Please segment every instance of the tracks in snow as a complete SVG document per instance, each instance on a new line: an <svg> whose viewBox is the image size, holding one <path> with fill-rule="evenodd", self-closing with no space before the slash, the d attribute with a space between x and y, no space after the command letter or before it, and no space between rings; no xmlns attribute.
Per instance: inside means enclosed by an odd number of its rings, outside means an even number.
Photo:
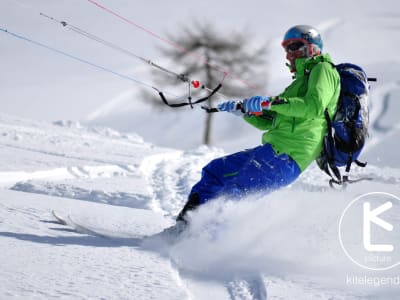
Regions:
<svg viewBox="0 0 400 300"><path fill-rule="evenodd" d="M86 179L107 178L119 176L131 176L138 175L134 167L130 165L123 166L117 165L103 165L99 166L77 166L63 167L29 172L25 171L18 171L0 172L0 186L6 187L14 185L19 182L33 180L41 180L58 181L68 179Z"/></svg>
<svg viewBox="0 0 400 300"><path fill-rule="evenodd" d="M202 167L215 158L224 154L221 150L214 149L203 146L193 150L187 151L178 151L153 155L148 156L143 159L140 170L147 182L148 191L152 196L151 209L175 216L180 210L186 201L192 186L200 179Z"/></svg>
<svg viewBox="0 0 400 300"><path fill-rule="evenodd" d="M83 166L71 166L30 172L20 171L0 172L0 187L23 192L41 194L108 204L138 208L149 208L149 204L151 196L145 192L145 188L134 188L143 186L145 182L141 177L140 170L132 165L111 165Z"/></svg>

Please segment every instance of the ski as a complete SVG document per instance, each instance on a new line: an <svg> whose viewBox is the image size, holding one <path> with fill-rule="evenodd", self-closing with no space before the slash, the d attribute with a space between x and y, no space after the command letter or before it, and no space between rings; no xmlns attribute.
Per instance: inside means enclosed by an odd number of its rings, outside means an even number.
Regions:
<svg viewBox="0 0 400 300"><path fill-rule="evenodd" d="M64 218L56 212L57 211L52 210L52 214L58 222L62 225L66 225L66 226L68 225L66 219Z"/></svg>
<svg viewBox="0 0 400 300"><path fill-rule="evenodd" d="M150 242L154 241L158 242L161 241L167 244L173 244L178 241L182 234L184 230L184 227L177 225L169 227L165 229L160 232L150 235L144 235L138 234L132 235L124 234L116 232L112 232L105 229L95 228L89 225L83 224L75 219L69 215L65 216L53 210L52 209L52 214L58 223L65 226L71 227L75 232L88 235L110 239L117 240L130 240L137 243L140 242Z"/></svg>
<svg viewBox="0 0 400 300"><path fill-rule="evenodd" d="M52 214L59 224L71 227L75 231L79 233L111 239L142 239L147 236L141 235L129 235L119 236L115 232L111 232L103 229L95 228L89 225L84 224L74 219L69 215L63 216L59 213L53 210Z"/></svg>

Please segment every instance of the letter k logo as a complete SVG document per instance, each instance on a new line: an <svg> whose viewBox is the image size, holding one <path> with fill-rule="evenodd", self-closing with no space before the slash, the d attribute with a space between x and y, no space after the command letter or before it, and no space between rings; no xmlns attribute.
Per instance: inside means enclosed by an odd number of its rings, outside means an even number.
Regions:
<svg viewBox="0 0 400 300"><path fill-rule="evenodd" d="M389 244L372 244L371 239L371 223L374 223L388 231L392 231L394 226L378 217L382 213L393 207L392 206L392 202L387 202L371 211L371 206L369 202L363 202L363 242L364 248L368 251L379 251L390 252L394 250L394 246Z"/></svg>

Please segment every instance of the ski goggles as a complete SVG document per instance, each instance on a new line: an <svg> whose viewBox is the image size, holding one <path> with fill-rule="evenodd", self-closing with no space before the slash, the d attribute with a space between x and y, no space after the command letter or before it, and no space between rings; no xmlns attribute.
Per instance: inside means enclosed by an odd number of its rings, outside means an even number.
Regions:
<svg viewBox="0 0 400 300"><path fill-rule="evenodd" d="M304 46L305 44L304 42L300 41L292 41L294 42L290 42L283 46L285 47L286 52L290 52L292 53L298 50Z"/></svg>

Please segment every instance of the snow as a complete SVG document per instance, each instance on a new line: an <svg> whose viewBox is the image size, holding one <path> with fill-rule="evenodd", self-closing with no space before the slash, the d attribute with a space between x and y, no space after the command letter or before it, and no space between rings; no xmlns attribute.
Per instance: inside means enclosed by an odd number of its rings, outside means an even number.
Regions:
<svg viewBox="0 0 400 300"><path fill-rule="evenodd" d="M218 28L230 32L232 28L247 27L256 32L258 41L271 40L269 92L278 93L291 79L284 67L284 55L280 46L280 36L290 26L297 23L310 23L321 29L327 49L337 62L350 61L362 65L371 77L378 77L378 83L371 83L370 135L362 158L369 162L366 168L353 168L351 176L373 178L349 186L344 190L333 190L327 185L328 178L314 164L291 186L267 195L252 195L238 202L222 198L212 202L191 214L191 228L172 245L156 238L142 241L136 236L156 233L174 223L174 218L184 204L191 187L200 177L202 167L212 159L227 153L258 145L261 133L229 114L216 114L214 119L213 146L200 146L204 114L201 109L184 109L180 114L171 109L156 109L142 98L139 87L130 82L12 38L1 31L2 51L0 140L0 299L336 299L398 299L400 281L378 285L376 279L399 278L399 266L380 272L360 268L345 255L338 238L340 217L351 201L364 193L383 192L400 196L400 167L398 155L400 133L399 110L399 57L398 12L400 7L397 1L364 1L362 5L346 1L327 2L313 1L302 2L286 0L270 3L253 1L232 5L205 1L127 3L105 0L101 2L161 34L166 30L174 30L177 23L190 21L195 14L202 21L215 20ZM67 21L152 59L159 58L154 40L99 10L87 1L47 1L5 0L0 3L1 26L131 76L150 81L148 68L58 27L39 15L41 11ZM58 224L52 214L53 210L97 231L107 233L105 237L75 231L72 227ZM388 222L399 225L398 206L393 202L395 212L381 216ZM399 228L395 226L391 241L400 250ZM357 235L356 214L347 229L349 234ZM374 279L368 284L359 283L364 278ZM164 23L166 10L169 18L168 24Z"/></svg>
<svg viewBox="0 0 400 300"><path fill-rule="evenodd" d="M213 158L224 154L221 149L202 146L192 150L180 150L163 148L152 145L135 136L126 136L106 128L94 128L68 123L37 121L1 115L0 120L1 144L0 201L0 243L2 258L0 298L43 298L60 297L78 299L97 298L120 299L262 299L266 293L270 299L360 299L382 294L379 289L348 289L345 284L346 274L360 273L345 256L338 243L337 234L338 218L349 201L361 193L374 191L399 192L400 171L395 168L373 166L355 171L355 176L373 176L375 181L358 183L341 192L327 189L327 177L321 178L321 172L314 166L290 187L266 196L255 195L238 202L221 199L192 214L192 225L187 235L173 245L166 245L159 241L140 243L131 236L155 233L172 224L173 218L184 203L191 186L199 178L201 166ZM52 210L71 216L79 222L111 234L113 239L73 232L69 227L55 223ZM395 286L387 300L397 291Z"/></svg>

